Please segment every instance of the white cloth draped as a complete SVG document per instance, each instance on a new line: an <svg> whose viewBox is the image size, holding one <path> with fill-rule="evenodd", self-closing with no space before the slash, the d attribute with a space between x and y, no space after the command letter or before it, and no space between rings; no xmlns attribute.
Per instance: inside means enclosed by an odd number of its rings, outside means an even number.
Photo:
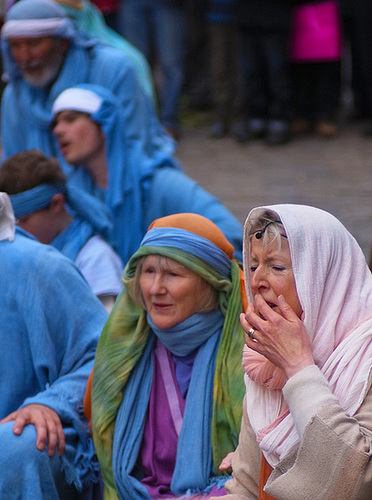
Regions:
<svg viewBox="0 0 372 500"><path fill-rule="evenodd" d="M325 211L312 207L289 204L255 208L248 215L244 229L243 256L246 284L248 296L252 300L249 284L249 244L248 237L252 216L267 210L274 212L282 222L288 238L297 293L303 310L303 322L311 342L315 362L327 380L332 391L348 415L352 416L358 409L371 385L372 353L372 276L362 251L355 239L337 219ZM275 421L281 413L285 404L281 390L270 390L253 382L246 376L248 416L256 435ZM260 443L260 447L270 464L274 466L300 444L291 413L270 429Z"/></svg>

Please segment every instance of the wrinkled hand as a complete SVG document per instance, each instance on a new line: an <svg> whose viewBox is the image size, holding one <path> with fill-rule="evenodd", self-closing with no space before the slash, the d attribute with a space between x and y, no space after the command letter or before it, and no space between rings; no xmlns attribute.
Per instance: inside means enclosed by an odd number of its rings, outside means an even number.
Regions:
<svg viewBox="0 0 372 500"><path fill-rule="evenodd" d="M255 329L254 336L255 341L246 335L245 342L248 347L263 355L275 365L282 369L288 379L307 366L314 365L314 360L312 354L311 345L304 326L302 322L282 296L278 296L278 304L281 314L271 309L261 295L257 294L255 297L255 305L249 304L248 308L245 314L241 314L240 318L241 324L247 334L250 328Z"/></svg>
<svg viewBox="0 0 372 500"><path fill-rule="evenodd" d="M58 455L60 456L64 453L65 447L65 437L61 421L57 413L47 406L38 404L30 404L10 414L0 421L0 425L14 420L13 432L17 435L22 434L23 430L26 425L34 425L37 433L36 446L38 450L43 451L48 440L47 452L49 456L53 456L58 448Z"/></svg>

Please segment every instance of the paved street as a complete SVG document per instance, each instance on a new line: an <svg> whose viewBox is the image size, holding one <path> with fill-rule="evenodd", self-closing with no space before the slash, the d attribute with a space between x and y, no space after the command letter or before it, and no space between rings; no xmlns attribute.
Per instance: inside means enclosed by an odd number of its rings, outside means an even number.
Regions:
<svg viewBox="0 0 372 500"><path fill-rule="evenodd" d="M203 123L198 125L185 125L184 135L179 144L176 156L180 159L186 173L219 199L243 222L249 210L258 205L288 202L308 204L322 208L332 213L341 220L358 241L368 259L372 246L372 138L361 137L360 125L350 124L342 130L337 138L330 140L314 137L306 137L294 140L285 146L269 147L262 142L256 141L241 145L231 138L214 140L209 137L209 126Z"/></svg>

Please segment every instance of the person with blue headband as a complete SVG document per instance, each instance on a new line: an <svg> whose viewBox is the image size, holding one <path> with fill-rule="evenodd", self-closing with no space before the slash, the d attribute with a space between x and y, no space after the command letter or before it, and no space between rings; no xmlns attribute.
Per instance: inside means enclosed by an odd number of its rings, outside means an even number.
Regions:
<svg viewBox="0 0 372 500"><path fill-rule="evenodd" d="M193 212L198 213L212 220L224 233L235 248L237 258L241 260L242 227L236 218L215 198L173 165L154 156L145 158L139 143L127 143L125 131L125 125L118 100L111 92L100 86L85 84L72 87L62 92L53 103L53 120L52 127L58 143L60 157L70 184L85 190L105 202L110 211L114 226L116 249L125 264L137 249L150 223L157 218L180 212ZM138 157L138 162L134 164L127 160L128 155Z"/></svg>
<svg viewBox="0 0 372 500"><path fill-rule="evenodd" d="M42 243L52 245L73 261L81 272L96 295L110 312L116 298L122 287L121 277L123 268L122 261L107 242L111 240L112 224L104 204L94 197L75 187L66 185L66 178L56 158L48 158L39 150L31 150L13 155L3 162L0 169L0 189L9 195L16 218L17 225L34 236Z"/></svg>
<svg viewBox="0 0 372 500"><path fill-rule="evenodd" d="M72 85L83 83L94 83L108 88L118 97L120 110L125 124L125 137L128 144L134 143L143 153L143 157L148 156L165 159L172 163L171 155L176 147L174 141L165 131L159 122L153 97L146 91L138 75L138 71L124 51L112 47L90 36L84 31L78 29L76 23L69 17L62 7L52 0L20 0L12 6L7 13L1 33L3 61L8 84L4 92L2 103L2 116L1 139L4 158L21 151L36 148L48 156L56 156L56 147L49 125L52 103L61 92ZM126 159L129 164L137 165L140 160L139 155L130 156L129 151Z"/></svg>
<svg viewBox="0 0 372 500"><path fill-rule="evenodd" d="M84 402L86 417L92 421L93 436L104 484L104 498L108 500L128 500L170 498L184 495L208 497L213 494L222 495L227 475L218 468L224 457L235 449L239 434L244 383L241 364L244 334L239 323L239 312L245 310L245 298L240 267L233 257L234 248L214 223L199 214L183 213L160 218L151 224L138 250L130 259L123 273L124 287L103 329L97 349L93 371Z"/></svg>
<svg viewBox="0 0 372 500"><path fill-rule="evenodd" d="M107 317L107 313L72 262L51 246L43 245L30 235L15 225L15 217L7 194L0 192L0 300L1 306L0 347L0 498L10 500L20 499L47 500L74 500L86 498L85 494L91 491L97 479L96 473L98 465L92 440L82 410L83 399L89 373L92 369L97 342L103 325Z"/></svg>

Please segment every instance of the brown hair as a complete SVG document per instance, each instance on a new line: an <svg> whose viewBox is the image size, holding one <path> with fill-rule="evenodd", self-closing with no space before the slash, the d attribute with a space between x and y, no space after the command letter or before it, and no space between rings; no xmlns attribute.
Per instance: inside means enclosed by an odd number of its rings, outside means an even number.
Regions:
<svg viewBox="0 0 372 500"><path fill-rule="evenodd" d="M47 157L39 150L34 149L15 154L6 159L1 165L0 170L0 190L10 195L19 193L33 188L41 184L61 183L66 184L66 177L57 159L51 157Z"/></svg>

